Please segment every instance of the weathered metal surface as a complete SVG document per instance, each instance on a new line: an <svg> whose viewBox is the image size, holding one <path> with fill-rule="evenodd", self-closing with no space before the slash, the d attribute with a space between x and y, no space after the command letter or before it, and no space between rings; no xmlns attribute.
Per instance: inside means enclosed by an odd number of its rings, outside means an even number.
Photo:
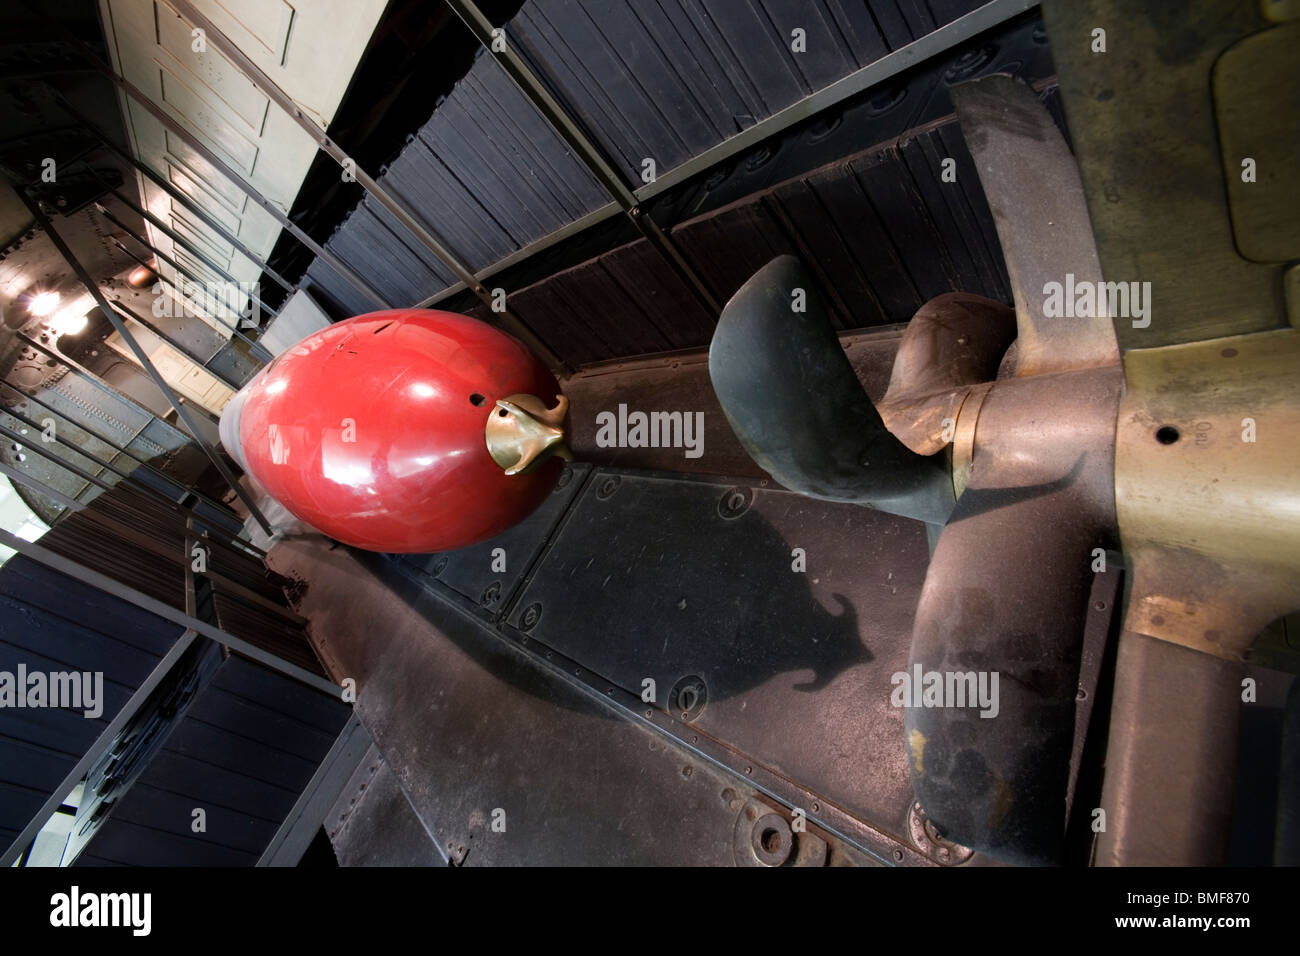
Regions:
<svg viewBox="0 0 1300 956"><path fill-rule="evenodd" d="M917 676L937 674L942 682L960 674L1000 685L977 707L965 698L918 701L920 688L914 686L905 724L913 784L921 805L950 838L1013 863L1053 863L1062 859L1075 737L1083 630L1089 610L1089 569L1097 571L1096 557L1114 542L1114 420L1123 383L1114 333L1105 306L1071 318L1047 310L1048 283L1099 282L1101 275L1074 160L1050 113L1024 84L997 74L953 87L958 116L992 209L1015 300L1018 337L996 380L963 396L935 395L954 441L952 482L961 497L935 546L917 613L909 662Z"/></svg>
<svg viewBox="0 0 1300 956"><path fill-rule="evenodd" d="M1216 124L1220 134L1225 184L1233 223L1233 237L1240 255L1249 260L1267 263L1292 261L1300 256L1300 191L1290 187L1300 178L1295 146L1300 140L1300 85L1294 80L1293 53L1300 41L1300 21L1294 21L1244 38L1227 50L1215 64L1213 75Z"/></svg>
<svg viewBox="0 0 1300 956"><path fill-rule="evenodd" d="M1226 862L1232 807L1243 672L1240 664L1128 630L1121 635L1101 809L1105 811L1105 829L1100 836L1095 860L1100 865L1222 865Z"/></svg>
<svg viewBox="0 0 1300 956"><path fill-rule="evenodd" d="M1224 168L1210 74L1221 54L1243 37L1267 26L1262 4L1212 0L1186 4L1134 4L1119 0L1048 0L1044 10L1103 271L1110 281L1151 282L1152 308L1149 327L1134 327L1130 320L1115 323L1122 348L1147 348L1276 328L1282 324L1281 265L1249 263L1235 248L1224 181L1241 175L1240 159ZM1094 29L1106 29L1106 53L1093 53Z"/></svg>
<svg viewBox="0 0 1300 956"><path fill-rule="evenodd" d="M532 514L502 534L481 544L448 552L423 555L404 555L399 559L409 566L437 580L479 608L486 619L496 621L506 609L514 605L518 589L532 569L546 542L583 486L591 470L588 464L568 464L551 493Z"/></svg>
<svg viewBox="0 0 1300 956"><path fill-rule="evenodd" d="M1112 820L1099 846L1098 861L1111 865L1220 864L1227 859L1227 825L1232 809L1243 657L1261 629L1300 606L1300 527L1296 526L1295 484L1300 436L1300 408L1294 392L1295 370L1300 359L1300 331L1280 330L1131 352L1124 357L1129 389L1120 410L1116 457L1116 497L1121 535L1133 569L1116 682L1103 806Z"/></svg>
<svg viewBox="0 0 1300 956"><path fill-rule="evenodd" d="M968 294L954 293L929 300L909 321L892 366L889 390L875 406L889 431L918 455L933 455L954 441L958 419L974 384L991 382L996 376L1001 359L1016 337L1015 312L1001 303Z"/></svg>
<svg viewBox="0 0 1300 956"><path fill-rule="evenodd" d="M955 865L966 862L974 855L972 850L946 839L943 834L926 815L920 803L914 803L909 812L909 834L914 844L922 851L939 863L946 865Z"/></svg>
<svg viewBox="0 0 1300 956"><path fill-rule="evenodd" d="M1100 756L1103 752L1111 699L1111 687L1116 657L1125 572L1122 555L1117 552L1106 552L1105 570L1094 575L1089 600L1089 610L1083 634L1076 698L1076 709L1070 765L1070 780L1066 796L1067 830L1067 856L1074 847L1070 843L1071 836L1091 827L1091 810L1100 798ZM1086 819L1087 828L1080 826Z"/></svg>
<svg viewBox="0 0 1300 956"><path fill-rule="evenodd" d="M956 841L1016 863L1057 863L1062 852L1081 648L1095 552L1113 542L1113 425L1122 377L1117 365L1104 368L1001 381L990 391L981 410L971 477L936 546L918 609L909 664L925 672L998 674L997 713L987 718L972 706L911 707L906 729L917 796L929 815Z"/></svg>
<svg viewBox="0 0 1300 956"><path fill-rule="evenodd" d="M761 764L904 840L910 796L900 710L890 704L891 674L904 670L911 615L927 559L921 524L851 505L816 502L785 491L743 486L741 511L726 508L733 487L722 481L650 476L597 470L516 602L507 622L532 643L556 651L637 698L647 678L655 681L654 708L679 718L681 702L670 692L681 677L696 676L707 688L707 702L678 732L706 735L737 751L736 766ZM806 555L806 571L798 571L796 547Z"/></svg>
<svg viewBox="0 0 1300 956"><path fill-rule="evenodd" d="M65 374L42 387L25 386L41 405L67 421L77 423L103 441L113 443L112 447L126 447L145 460L160 458L177 452L188 444L189 438L169 424L157 419L146 410L92 377L76 374ZM87 445L88 450L103 454L110 446ZM52 356L46 360L52 362L54 353L37 353Z"/></svg>
<svg viewBox="0 0 1300 956"><path fill-rule="evenodd" d="M1259 631L1276 618L1300 607L1300 514L1297 510L1296 474L1300 466L1300 402L1295 393L1296 371L1300 366L1300 331L1289 329L1127 353L1124 363L1128 386L1117 430L1116 499L1124 547L1133 562L1134 586L1126 622L1127 628L1230 660L1240 660Z"/></svg>
<svg viewBox="0 0 1300 956"><path fill-rule="evenodd" d="M102 488L101 483L117 481L111 473L101 478L103 469L78 457L75 453L56 445L52 448L42 440L43 428L31 429L7 411L0 411L0 437L3 441L3 452L0 459L18 472L26 475L58 495L83 503L92 500ZM38 491L32 491L42 498L50 500L56 514L67 502L54 502L53 497ZM47 513L42 517L47 521L54 516Z"/></svg>
<svg viewBox="0 0 1300 956"><path fill-rule="evenodd" d="M726 420L708 376L708 356L706 351L694 351L647 359L605 363L591 367L564 381L564 389L571 402L570 446L580 460L600 465L712 475L723 474L757 479L770 478L745 452ZM617 411L621 403L630 410L685 409L703 413L702 455L688 459L680 448L624 447L597 442L598 428L597 415L602 411ZM868 395L877 400L886 393L891 365L902 336L896 327L864 332L841 333L840 340L851 366Z"/></svg>
<svg viewBox="0 0 1300 956"><path fill-rule="evenodd" d="M1100 275L1074 162L1049 110L1028 87L1008 76L994 75L954 86L958 116L990 201L1012 281L1017 332L1014 353L1002 354L1012 336L985 321L968 323L984 340L965 368L947 368L945 350L929 346L950 298L934 300L904 338L894 365L895 404L913 382L916 393L889 420L915 447L934 453L953 441L954 456L919 457L887 431L832 340L816 295L802 292L812 281L779 258L754 275L725 309L711 348L710 374L729 419L753 459L804 495L857 501L942 524L916 614L908 672L941 682L963 675L982 682L978 706L966 697L922 702L920 685L905 697L907 750L914 790L927 813L951 839L1015 863L1051 863L1062 857L1083 629L1095 556L1114 543L1114 423L1124 376L1106 308L1073 318L1051 315L1043 303L1048 281L1097 283ZM852 479L863 494L845 494L845 448L864 437L875 444ZM936 490L926 500L917 474L919 463L927 464ZM965 347L959 328L945 329L953 348ZM753 315L743 332L737 335L737 317Z"/></svg>
<svg viewBox="0 0 1300 956"><path fill-rule="evenodd" d="M736 820L753 789L703 756L681 750L659 735L620 717L616 707L575 684L571 677L484 629L478 621L400 579L375 577L375 561L364 567L344 551L302 539L280 543L271 554L273 567L311 580L300 610L314 620L313 636L328 647L339 671L357 679L359 693L356 708L415 809L444 852L460 864L663 864L734 865Z"/></svg>
<svg viewBox="0 0 1300 956"><path fill-rule="evenodd" d="M1300 570L1293 490L1299 421L1294 389L1298 334L1285 326L1283 267L1244 259L1286 257L1295 229L1244 207L1239 197L1245 174L1241 119L1284 113L1295 92L1285 54L1290 26L1266 28L1265 5L1206 0L1179 7L1049 2L1046 10L1102 265L1109 280L1148 284L1148 314L1142 322L1115 319L1128 383L1117 425L1115 489L1120 536L1134 567L1117 670L1103 804L1112 821L1099 846L1098 861L1110 864L1223 863L1236 763L1235 725L1242 655L1263 626L1296 607ZM1260 147L1279 176L1276 128ZM1245 50L1255 54L1243 74Z"/></svg>
<svg viewBox="0 0 1300 956"><path fill-rule="evenodd" d="M349 867L379 866L434 867L463 862L465 858L456 846L446 849L435 843L403 791L399 780L388 765L379 749L372 744L326 817L324 824L340 866Z"/></svg>
<svg viewBox="0 0 1300 956"><path fill-rule="evenodd" d="M1052 315L1048 310L1047 284L1066 285L1072 275L1076 284L1100 284L1102 277L1082 186L1073 157L1051 116L1027 86L1009 76L997 75L956 85L952 90L958 117L992 212L1010 278L1017 319L1017 375L1031 375L1116 362L1119 352L1107 306L1099 303L1085 315Z"/></svg>

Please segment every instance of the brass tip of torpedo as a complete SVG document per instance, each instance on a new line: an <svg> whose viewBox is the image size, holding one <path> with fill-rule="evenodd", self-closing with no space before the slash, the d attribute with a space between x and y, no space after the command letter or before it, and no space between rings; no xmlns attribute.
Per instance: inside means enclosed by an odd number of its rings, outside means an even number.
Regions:
<svg viewBox="0 0 1300 956"><path fill-rule="evenodd" d="M565 442L563 426L569 404L566 396L560 395L554 408L548 409L542 400L530 394L516 394L496 401L485 427L485 441L491 457L509 475L525 474L534 470L553 455L571 461L573 457Z"/></svg>

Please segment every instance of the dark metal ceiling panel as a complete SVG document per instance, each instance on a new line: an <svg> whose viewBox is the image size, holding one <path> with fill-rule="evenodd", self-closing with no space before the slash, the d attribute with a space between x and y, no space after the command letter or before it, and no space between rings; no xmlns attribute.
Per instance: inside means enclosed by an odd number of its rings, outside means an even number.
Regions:
<svg viewBox="0 0 1300 956"><path fill-rule="evenodd" d="M377 307L318 257L308 268L301 283L301 287L309 291L324 308L338 318L374 311ZM333 246L334 240L329 244Z"/></svg>
<svg viewBox="0 0 1300 956"><path fill-rule="evenodd" d="M777 255L794 254L808 263L831 307L837 329L846 330L906 322L923 302L944 292L963 291L1009 302L1006 273L991 216L972 161L954 121L909 133L890 144L821 168L684 223L672 230L679 248L720 300L725 301L756 271ZM674 295L647 291L672 289L675 277L642 240L618 248L511 294L512 306L545 342L574 365L652 352L659 337L671 341L657 351L707 346L712 322L698 306L684 305ZM943 159L954 158L958 182L943 184L938 173Z"/></svg>
<svg viewBox="0 0 1300 956"><path fill-rule="evenodd" d="M455 250L464 262L475 268L503 257L514 250L515 245L489 212L464 185L453 169L439 156L428 150L418 138L390 167L382 182L404 200L419 209L436 233ZM466 163L471 159L463 147L457 159Z"/></svg>
<svg viewBox="0 0 1300 956"><path fill-rule="evenodd" d="M553 84L633 186L642 186L643 161L651 158L659 174L979 5L975 0L953 0L932 15L925 3L879 2L859 5L833 0L809 4L786 0L664 0L643 4L585 4L570 0L533 0L507 26L509 38ZM608 197L491 56L481 56L378 180L424 218L436 233L473 269L483 269L605 204ZM384 276L385 292L396 303L412 303L451 286L455 279L392 220L365 201L343 223L326 246L366 274ZM340 278L317 264L307 272L331 306L352 315L370 309ZM794 29L805 30L806 52L793 53L791 36Z"/></svg>
<svg viewBox="0 0 1300 956"><path fill-rule="evenodd" d="M885 0L856 6L823 0L663 0L641 4L591 4L573 0L536 0L525 5L508 27L509 34L552 79L560 92L633 185L640 185L643 160L652 158L659 173L680 164L711 146L982 4L977 1L944 3L936 14L924 2L896 3ZM803 30L803 52L793 52L795 29Z"/></svg>
<svg viewBox="0 0 1300 956"><path fill-rule="evenodd" d="M984 290L983 294L1001 301L1010 301L1011 296L999 247L990 248L982 231L984 220L989 218L979 205L973 205L965 190L951 188L942 182L943 159L952 158L956 161L959 182L976 181L977 175L968 154L963 148L955 154L949 143L961 140L958 131L947 125L929 135L902 140L899 147L913 184L923 197L926 209L940 235L945 237L945 244L956 279L956 287L963 290ZM983 204L982 191L975 197Z"/></svg>
<svg viewBox="0 0 1300 956"><path fill-rule="evenodd" d="M371 278L390 301L398 305L430 284L441 285L453 281L451 274L443 265L433 263L427 250L421 248L417 251L417 244L387 211L367 197L352 214L353 229L339 232L334 249L363 274Z"/></svg>
<svg viewBox="0 0 1300 956"><path fill-rule="evenodd" d="M58 672L83 671L103 673L102 714L88 719L81 710L48 707L0 708L0 848L9 846L180 635L181 628L107 594L87 588L21 555L14 555L0 570L0 670L14 675L21 664L30 671Z"/></svg>
<svg viewBox="0 0 1300 956"><path fill-rule="evenodd" d="M653 318L656 325L669 340L674 350L706 346L711 339L716 318L709 314L682 278L645 242L620 246L601 257L601 267L612 279L628 292L642 313Z"/></svg>
<svg viewBox="0 0 1300 956"><path fill-rule="evenodd" d="M810 264L832 301L838 329L861 328L906 321L927 298L956 289L1007 299L1001 252L973 164L950 113L947 86L979 71L1008 70L1039 78L1052 72L1043 36L1028 17L921 67L792 133L760 145L653 201L651 211L720 302L774 255L794 252ZM634 5L591 5L569 0L530 0L507 26L508 40L528 57L623 172L630 186L640 186L641 160L652 157L660 174L811 93L981 5L975 2L909 2L660 0ZM492 266L607 203L603 192L491 57L482 54L380 179L409 205L476 271ZM647 243L576 245L546 272L502 275L512 312L570 365L708 345L714 319ZM367 201L360 204L327 245L378 284L395 304L410 305L453 286L453 277L387 215ZM338 318L373 308L319 261L307 273L317 293ZM790 30L805 29L808 53L790 52ZM492 318L474 302L452 299L443 306ZM943 159L957 161L957 183L941 180Z"/></svg>
<svg viewBox="0 0 1300 956"><path fill-rule="evenodd" d="M798 255L800 251L791 240L788 232L775 217L767 204L760 202L739 202L714 213L699 217L674 231L674 237L683 251L709 283L716 297L725 302L755 271L754 262L765 263L778 255L789 254Z"/></svg>
<svg viewBox="0 0 1300 956"><path fill-rule="evenodd" d="M419 133L424 145L440 157L451 157L458 175L466 182L483 182L490 187L475 193L519 245L562 226L608 201L606 195L581 163L563 145L556 133L495 61L483 55Z"/></svg>
<svg viewBox="0 0 1300 956"><path fill-rule="evenodd" d="M472 268L481 269L577 219L608 201L608 197L493 59L480 54L471 69L378 179L381 185L422 216L432 230ZM413 303L453 284L456 278L384 210L367 198L354 210L326 245L366 275L383 276L384 294L396 303ZM316 263L307 272L331 303L353 314L371 309L338 275Z"/></svg>
<svg viewBox="0 0 1300 956"><path fill-rule="evenodd" d="M254 865L350 716L350 707L244 658L232 654L197 695L170 736L77 860L77 865ZM205 829L196 832L192 826L196 807L205 811Z"/></svg>

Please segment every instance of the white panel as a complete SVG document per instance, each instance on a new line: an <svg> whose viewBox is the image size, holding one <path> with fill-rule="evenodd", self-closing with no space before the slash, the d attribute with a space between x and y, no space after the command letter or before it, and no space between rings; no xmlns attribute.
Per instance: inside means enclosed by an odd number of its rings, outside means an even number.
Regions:
<svg viewBox="0 0 1300 956"><path fill-rule="evenodd" d="M256 137L261 134L270 102L223 54L211 49L201 53L194 50L189 25L177 17L165 16L158 18L158 45L168 54L168 60L192 80L191 86L200 85L211 95L204 98L219 102L228 110L230 116L242 122L248 135Z"/></svg>
<svg viewBox="0 0 1300 956"><path fill-rule="evenodd" d="M237 172L246 177L253 171L258 152L258 145L221 114L220 110L206 100L201 90L194 89L170 67L162 63L157 63L162 102L172 107L186 128L196 133L203 142Z"/></svg>
<svg viewBox="0 0 1300 956"><path fill-rule="evenodd" d="M237 231L241 220L221 204L213 204L191 196L194 200L194 204L232 233ZM173 213L199 220L198 214L184 202L168 197L168 208Z"/></svg>
<svg viewBox="0 0 1300 956"><path fill-rule="evenodd" d="M288 211L317 152L314 142L209 41L204 52L193 50L192 26L163 0L99 0L113 66L284 212ZM297 7L283 0L195 0L198 8L310 116L325 124L334 114L386 4L386 0L310 0ZM281 233L280 224L139 106L123 99L128 133L137 156L234 234L258 256L267 257ZM260 270L159 189L140 180L140 192L149 211L224 266L237 281L255 281ZM154 228L148 228L154 245L189 267L192 261Z"/></svg>
<svg viewBox="0 0 1300 956"><path fill-rule="evenodd" d="M217 2L200 4L200 11L229 36L249 55L257 58L257 51L279 63L283 62L295 9L283 0L217 0ZM245 39L253 40L253 44L244 44Z"/></svg>
<svg viewBox="0 0 1300 956"><path fill-rule="evenodd" d="M205 265L186 253L183 248L176 247L173 252L173 256L177 262L193 276L201 281L217 283L225 281Z"/></svg>
<svg viewBox="0 0 1300 956"><path fill-rule="evenodd" d="M278 86L325 129L332 120L362 53L386 6L385 0L310 0L294 8L279 0L193 0L197 9L244 51Z"/></svg>
<svg viewBox="0 0 1300 956"><path fill-rule="evenodd" d="M206 176L200 176L194 167L171 151L174 137L164 131L164 139L169 149L163 158L168 175L169 182L188 197L194 198L206 210L224 206L237 219L246 209L250 200L247 195L225 177L213 172ZM177 142L176 147L190 155L187 147ZM198 162L203 163L196 157L192 157Z"/></svg>
<svg viewBox="0 0 1300 956"><path fill-rule="evenodd" d="M234 394L233 390L221 382L211 373L195 363L138 323L131 322L131 333L165 382L180 396L218 415ZM107 345L139 367L142 367L119 333L115 331L105 340Z"/></svg>
<svg viewBox="0 0 1300 956"><path fill-rule="evenodd" d="M274 355L278 355L308 336L331 325L330 320L306 290L300 289L290 296L276 316L267 327L259 341Z"/></svg>
<svg viewBox="0 0 1300 956"><path fill-rule="evenodd" d="M184 210L172 211L171 224L174 230L188 240L196 247L216 258L229 260L233 254L233 246L194 219Z"/></svg>

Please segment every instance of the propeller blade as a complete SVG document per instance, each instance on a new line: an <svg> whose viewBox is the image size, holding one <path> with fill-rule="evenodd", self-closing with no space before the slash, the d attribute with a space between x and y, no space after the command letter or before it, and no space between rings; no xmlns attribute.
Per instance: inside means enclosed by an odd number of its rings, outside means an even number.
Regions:
<svg viewBox="0 0 1300 956"><path fill-rule="evenodd" d="M710 379L732 429L751 458L785 487L815 498L858 503L895 514L942 525L951 511L955 497L945 454L922 456L911 451L889 433L847 359L811 275L794 256L777 257L747 281L724 307L709 350Z"/></svg>
<svg viewBox="0 0 1300 956"><path fill-rule="evenodd" d="M957 116L994 218L1012 286L1019 333L1017 375L1028 375L1119 362L1118 345L1108 312L1100 265L1084 193L1074 158L1051 117L1028 85L1007 75L997 74L953 86L952 94ZM1087 283L1093 291L1091 315L1072 314ZM1054 301L1048 296L1049 283L1059 284L1060 296ZM1054 314L1058 305L1066 314Z"/></svg>
<svg viewBox="0 0 1300 956"><path fill-rule="evenodd" d="M949 683L970 695L962 707L947 697L906 710L905 727L914 791L922 806L947 839L1018 865L1058 864L1065 832L1065 810L1082 637L1090 586L1089 559L1097 537L1073 522L1076 510L1068 485L1045 489L1042 495L981 511L981 489L967 487L933 554L914 625L908 672L913 703L924 700L925 685L916 686L915 675L936 674L940 694L950 693ZM980 710L976 688L991 690L991 703Z"/></svg>
<svg viewBox="0 0 1300 956"><path fill-rule="evenodd" d="M937 674L946 694L936 701L920 696L914 679L904 723L914 790L928 817L953 841L1015 864L1057 864L1064 842L1066 802L1082 641L1092 581L1094 549L1113 543L1112 432L1121 371L1117 368L1069 373L1070 383L1063 388L1058 375L1021 379L991 390L980 413L980 444L969 481L934 551L914 621L909 673ZM951 698L947 685L968 687L972 681L993 691L987 705Z"/></svg>

